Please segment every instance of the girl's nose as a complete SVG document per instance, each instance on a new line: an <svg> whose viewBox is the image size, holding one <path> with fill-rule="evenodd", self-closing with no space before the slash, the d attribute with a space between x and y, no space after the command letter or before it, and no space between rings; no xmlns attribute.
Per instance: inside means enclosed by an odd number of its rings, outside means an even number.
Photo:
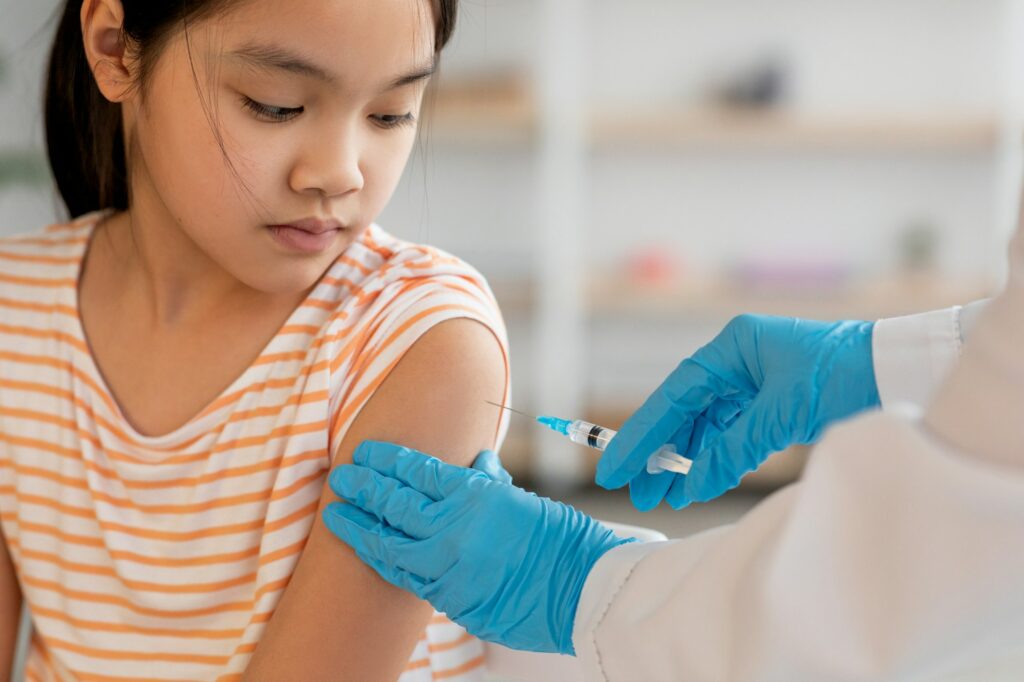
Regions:
<svg viewBox="0 0 1024 682"><path fill-rule="evenodd" d="M301 193L317 193L329 197L341 196L361 190L364 185L364 176L361 168L358 136L350 131L343 134L316 139L309 145L292 169L289 180L292 190Z"/></svg>

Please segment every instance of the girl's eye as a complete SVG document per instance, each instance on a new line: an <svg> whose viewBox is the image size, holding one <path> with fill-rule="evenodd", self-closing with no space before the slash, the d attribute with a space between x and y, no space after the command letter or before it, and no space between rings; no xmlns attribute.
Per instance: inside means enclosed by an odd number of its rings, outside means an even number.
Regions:
<svg viewBox="0 0 1024 682"><path fill-rule="evenodd" d="M245 96L242 97L243 106L251 111L260 120L275 122L283 122L291 119L303 112L303 107L291 108L273 106L264 104Z"/></svg>
<svg viewBox="0 0 1024 682"><path fill-rule="evenodd" d="M371 117L378 126L385 129L390 129L415 123L415 117L410 113L398 115L375 115Z"/></svg>

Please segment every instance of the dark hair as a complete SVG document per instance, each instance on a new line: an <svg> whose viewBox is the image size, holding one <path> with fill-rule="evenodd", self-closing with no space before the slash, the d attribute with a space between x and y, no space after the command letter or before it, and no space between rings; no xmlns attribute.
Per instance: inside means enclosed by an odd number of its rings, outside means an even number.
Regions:
<svg viewBox="0 0 1024 682"><path fill-rule="evenodd" d="M80 17L83 0L66 0L50 54L44 100L46 138L49 163L59 192L72 218L106 207L126 211L130 200L126 151L121 105L107 100L99 90L86 57ZM122 34L139 52L140 71L137 84L142 86L174 29L227 10L236 0L121 0L124 16ZM435 19L435 53L439 53L451 38L456 22L458 0L431 0Z"/></svg>

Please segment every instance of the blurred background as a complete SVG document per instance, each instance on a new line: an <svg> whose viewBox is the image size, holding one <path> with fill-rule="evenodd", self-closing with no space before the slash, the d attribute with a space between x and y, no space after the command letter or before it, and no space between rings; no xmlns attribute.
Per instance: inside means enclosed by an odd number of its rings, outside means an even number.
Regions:
<svg viewBox="0 0 1024 682"><path fill-rule="evenodd" d="M1005 276L1005 246L1014 226L1020 197L1024 106L1024 1L1015 0L464 0L453 45L445 52L413 161L380 224L401 237L438 246L469 260L489 278L506 317L512 346L513 406L528 413L585 418L615 429L677 363L709 339L736 313L757 312L827 319L893 316L961 303L996 292ZM0 35L0 234L31 230L61 217L44 160L39 88L53 26L54 0L1 0ZM765 495L798 477L807 453L799 447L773 456L766 467L718 502L683 511L633 512L625 494L592 490L594 454L515 416L501 456L518 481L539 491L561 497L602 518L650 526L676 537L734 519Z"/></svg>

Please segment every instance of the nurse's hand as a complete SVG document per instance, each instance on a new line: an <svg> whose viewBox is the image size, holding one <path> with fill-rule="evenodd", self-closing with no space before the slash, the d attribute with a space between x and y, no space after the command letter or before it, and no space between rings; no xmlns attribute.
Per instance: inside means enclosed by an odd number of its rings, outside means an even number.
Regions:
<svg viewBox="0 0 1024 682"><path fill-rule="evenodd" d="M338 467L329 478L333 492L350 504L332 503L323 510L324 524L388 582L414 593L479 638L513 648L544 652L573 653L572 630L582 587L594 563L608 550L625 542L595 520L568 506L516 488L494 452L482 452L471 469L454 466L418 452L387 443L365 442L356 449L353 464Z"/></svg>
<svg viewBox="0 0 1024 682"><path fill-rule="evenodd" d="M675 509L710 500L738 485L742 476L758 467L771 454L792 444L814 443L829 424L880 404L873 367L872 346L873 322L844 322L828 323L788 318L747 315L734 318L714 340L683 361L617 433L598 464L596 483L611 490L629 484L632 502L640 510L651 510L664 499ZM647 474L645 466L649 454L669 442L694 462L688 475Z"/></svg>

